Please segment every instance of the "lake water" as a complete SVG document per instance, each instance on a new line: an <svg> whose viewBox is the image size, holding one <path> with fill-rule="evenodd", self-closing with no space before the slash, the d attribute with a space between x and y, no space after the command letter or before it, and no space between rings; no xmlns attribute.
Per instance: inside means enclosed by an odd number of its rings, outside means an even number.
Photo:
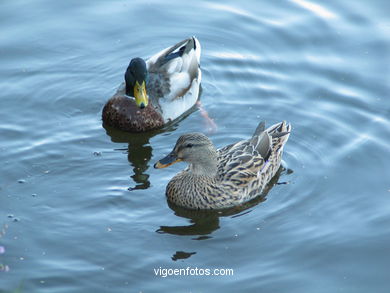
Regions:
<svg viewBox="0 0 390 293"><path fill-rule="evenodd" d="M388 1L223 1L84 1L19 1L0 2L0 161L0 292L260 292L390 292L390 79L390 5ZM220 213L192 213L169 206L164 195L166 184L185 164L178 164L163 170L153 170L153 164L169 152L180 134L201 130L208 134L217 147L248 138L262 119L269 124L284 120L292 122L293 130L285 149L282 171L273 183L289 183L271 185L265 197L243 209ZM128 134L101 127L101 109L122 81L125 69L131 57L146 57L191 35L196 35L202 44L202 105L219 128L210 132L199 109L162 131L146 134ZM159 269L187 269L234 269L233 276L160 276L153 272Z"/></svg>

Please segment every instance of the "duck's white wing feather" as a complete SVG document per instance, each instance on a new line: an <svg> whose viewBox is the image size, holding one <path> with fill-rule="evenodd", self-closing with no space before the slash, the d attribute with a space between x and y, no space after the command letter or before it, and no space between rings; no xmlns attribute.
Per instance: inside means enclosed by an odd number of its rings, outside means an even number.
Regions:
<svg viewBox="0 0 390 293"><path fill-rule="evenodd" d="M189 109L195 104L199 94L199 88L201 80L201 73L199 64L200 60L200 53L201 49L199 41L194 36L160 52L150 58L147 62L147 66L150 76L152 84L148 90L153 96L158 98L158 104L160 105L164 120L166 121L175 119Z"/></svg>

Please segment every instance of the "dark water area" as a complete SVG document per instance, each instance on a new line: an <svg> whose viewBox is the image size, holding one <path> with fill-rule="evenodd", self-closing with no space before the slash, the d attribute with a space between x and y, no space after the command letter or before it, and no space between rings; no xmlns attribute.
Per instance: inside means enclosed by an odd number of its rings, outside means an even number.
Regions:
<svg viewBox="0 0 390 293"><path fill-rule="evenodd" d="M213 292L221 290L227 292L389 292L390 284L390 86L390 4L386 1L227 1L223 2L201 1L89 1L4 1L0 2L0 187L0 292ZM218 148L249 137L261 119L270 124L285 120L294 126L284 152L283 166L264 196L243 207L219 213L191 212L169 205L165 198L165 185L185 164L178 164L163 170L153 170L153 164L169 152L181 134L197 131L205 132ZM199 108L164 129L146 134L130 134L102 127L101 110L121 82L129 60L135 56L147 57L193 34L202 43L202 105L219 128L210 132ZM156 269L233 269L235 274L228 276L163 276L154 274Z"/></svg>

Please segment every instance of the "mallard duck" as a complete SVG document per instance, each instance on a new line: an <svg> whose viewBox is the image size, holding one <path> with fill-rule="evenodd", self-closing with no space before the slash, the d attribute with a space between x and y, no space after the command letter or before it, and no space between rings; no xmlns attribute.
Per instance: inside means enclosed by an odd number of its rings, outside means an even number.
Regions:
<svg viewBox="0 0 390 293"><path fill-rule="evenodd" d="M169 122L177 118L192 107L198 99L201 80L200 59L200 55L201 49L199 41L194 37L181 41L181 42L158 53L145 61L141 58L135 58L131 60L124 76L125 82L120 86L115 94L105 105L102 112L102 117L104 124L122 130L132 132L142 132L160 128Z"/></svg>
<svg viewBox="0 0 390 293"><path fill-rule="evenodd" d="M183 161L189 163L188 167L173 177L167 186L166 193L168 200L179 206L194 209L221 209L236 206L248 201L259 195L265 186L272 178L280 167L283 148L289 137L291 125L283 121L265 129L265 123L261 122L250 139L237 142L217 150L206 135L199 133L192 133L181 135L171 153L156 163L154 168L164 168L178 162Z"/></svg>

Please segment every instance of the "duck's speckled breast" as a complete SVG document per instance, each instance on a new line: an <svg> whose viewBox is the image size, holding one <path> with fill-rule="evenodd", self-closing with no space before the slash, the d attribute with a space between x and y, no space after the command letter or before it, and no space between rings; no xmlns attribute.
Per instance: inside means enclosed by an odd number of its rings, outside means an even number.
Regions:
<svg viewBox="0 0 390 293"><path fill-rule="evenodd" d="M238 199L235 195L224 188L217 179L202 175L196 175L192 174L186 170L176 174L168 184L166 190L166 195L169 201L179 206L191 209L219 209L229 207L234 205Z"/></svg>
<svg viewBox="0 0 390 293"><path fill-rule="evenodd" d="M124 131L133 132L145 132L163 127L164 123L163 119L161 115L150 102L146 108L142 109L136 106L135 101L122 95L118 95L111 98L104 107L102 113L102 121L107 125Z"/></svg>

